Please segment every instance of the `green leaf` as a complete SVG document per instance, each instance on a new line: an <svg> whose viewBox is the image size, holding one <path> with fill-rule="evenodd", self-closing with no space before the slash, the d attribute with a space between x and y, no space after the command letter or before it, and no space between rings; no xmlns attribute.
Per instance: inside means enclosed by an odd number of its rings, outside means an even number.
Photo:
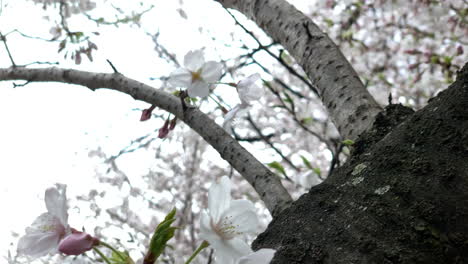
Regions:
<svg viewBox="0 0 468 264"><path fill-rule="evenodd" d="M444 56L443 59L445 64L450 65L452 61L452 57L448 56Z"/></svg>
<svg viewBox="0 0 468 264"><path fill-rule="evenodd" d="M300 120L300 121L302 124L307 125L313 123L314 119L311 117L307 117Z"/></svg>
<svg viewBox="0 0 468 264"><path fill-rule="evenodd" d="M80 38L85 35L84 34L83 32L75 32L75 35L78 40Z"/></svg>
<svg viewBox="0 0 468 264"><path fill-rule="evenodd" d="M305 166L309 169L313 169L312 165L311 164L305 157L301 155L301 158Z"/></svg>
<svg viewBox="0 0 468 264"><path fill-rule="evenodd" d="M286 172L283 166L278 162L275 161L267 164L269 167L274 169L278 171L284 175L286 178L287 176Z"/></svg>
<svg viewBox="0 0 468 264"><path fill-rule="evenodd" d="M355 142L353 140L347 139L343 141L342 140L342 144L344 144L346 146L352 146Z"/></svg>
<svg viewBox="0 0 468 264"><path fill-rule="evenodd" d="M66 47L67 41L65 38L64 40L63 40L60 42L58 52L60 52Z"/></svg>
<svg viewBox="0 0 468 264"><path fill-rule="evenodd" d="M334 24L333 20L326 18L324 19L326 20L324 20L328 27L332 27Z"/></svg>
<svg viewBox="0 0 468 264"><path fill-rule="evenodd" d="M350 40L352 40L353 36L353 32L352 30L348 30L344 32L341 35L342 38L349 41Z"/></svg>
<svg viewBox="0 0 468 264"><path fill-rule="evenodd" d="M157 259L162 253L166 247L168 242L174 235L175 231L178 227L172 227L171 225L175 220L176 209L175 208L169 212L165 218L157 227L151 239L150 245L147 253L144 260L150 263L154 263Z"/></svg>
<svg viewBox="0 0 468 264"><path fill-rule="evenodd" d="M280 56L281 58L286 64L291 65L293 62L292 58L289 55L286 51L282 50L280 53Z"/></svg>
<svg viewBox="0 0 468 264"><path fill-rule="evenodd" d="M439 56L437 55L432 55L430 58L430 62L433 64L438 64L439 62Z"/></svg>
<svg viewBox="0 0 468 264"><path fill-rule="evenodd" d="M285 106L281 105L274 105L270 107L274 108L287 108Z"/></svg>
<svg viewBox="0 0 468 264"><path fill-rule="evenodd" d="M315 173L319 176L321 176L321 172L320 168L312 168L312 169L314 172Z"/></svg>
<svg viewBox="0 0 468 264"><path fill-rule="evenodd" d="M78 43L80 42L80 38L84 36L84 33L82 32L74 32L69 35L71 43Z"/></svg>
<svg viewBox="0 0 468 264"><path fill-rule="evenodd" d="M112 254L110 258L108 259L110 260L112 264L133 264L135 263L131 258L128 253L129 252L125 252L119 251L120 255L113 251L112 250ZM124 259L121 258L123 257Z"/></svg>
<svg viewBox="0 0 468 264"><path fill-rule="evenodd" d="M290 103L292 105L294 105L294 101L293 100L288 93L284 92L284 94L286 98L285 97L284 101Z"/></svg>

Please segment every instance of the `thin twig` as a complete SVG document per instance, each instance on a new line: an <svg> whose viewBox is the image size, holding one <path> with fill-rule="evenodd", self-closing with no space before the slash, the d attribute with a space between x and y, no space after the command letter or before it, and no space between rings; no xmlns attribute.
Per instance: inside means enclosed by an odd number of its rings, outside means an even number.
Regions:
<svg viewBox="0 0 468 264"><path fill-rule="evenodd" d="M282 151L275 147L273 143L267 138L265 137L261 131L256 125L249 114L247 118L247 119L249 123L257 133L263 140L266 143L281 156L283 160L287 163L294 169L299 172L300 170L299 168L292 163L290 159L285 156L282 152ZM292 181L290 178L285 175L284 175L287 181Z"/></svg>
<svg viewBox="0 0 468 264"><path fill-rule="evenodd" d="M332 158L332 159L328 173L328 177L331 175L335 167L335 166L339 166L339 156L342 151L344 144L340 143L337 148ZM322 180L325 180L320 176L319 174L319 178Z"/></svg>
<svg viewBox="0 0 468 264"><path fill-rule="evenodd" d="M22 87L23 87L30 83L30 81L26 81L25 83L21 84L13 83L13 88Z"/></svg>
<svg viewBox="0 0 468 264"><path fill-rule="evenodd" d="M26 38L34 39L39 40L50 42L59 42L59 40L55 39L49 39L38 37L28 35L16 29L5 34L5 36L9 36L8 35L13 33L17 33L22 36Z"/></svg>
<svg viewBox="0 0 468 264"><path fill-rule="evenodd" d="M35 61L37 62L32 62L24 65L20 65L26 67L32 65L37 65L35 64L40 65L59 65L59 62L45 62Z"/></svg>
<svg viewBox="0 0 468 264"><path fill-rule="evenodd" d="M67 25L65 14L64 15L65 8L68 8L64 0L60 1L60 9L59 14L61 18L60 24L67 34L67 36L71 36L72 34L72 33L69 29Z"/></svg>
<svg viewBox="0 0 468 264"><path fill-rule="evenodd" d="M156 52L158 52L160 58L164 58L174 63L176 67L180 68L181 66L176 57L167 50L164 46L160 44L158 40L160 34L158 31L155 35L147 33L147 35L151 36L154 44L155 44L155 48Z"/></svg>
<svg viewBox="0 0 468 264"><path fill-rule="evenodd" d="M266 81L265 84L270 90L278 99L280 102L282 107L286 109L291 115L294 121L303 129L307 132L315 137L325 144L326 144L328 149L331 151L333 149L330 143L323 137L317 133L313 131L303 124L297 117L295 111L294 111L288 107L277 91L275 91L271 85L269 85Z"/></svg>
<svg viewBox="0 0 468 264"><path fill-rule="evenodd" d="M119 72L113 64L109 59L106 59L106 60L113 70L115 72L113 73L120 74Z"/></svg>
<svg viewBox="0 0 468 264"><path fill-rule="evenodd" d="M269 70L255 59L256 58L251 57L252 62L261 68L262 70L274 78L272 79L285 89L289 91L295 95L300 98L302 98L311 99L294 90L285 83L280 79L274 76L273 75L270 70Z"/></svg>
<svg viewBox="0 0 468 264"><path fill-rule="evenodd" d="M14 61L8 46L6 41L6 37L0 32L0 40L3 42L6 49L8 55L13 67L16 67L16 65Z"/></svg>
<svg viewBox="0 0 468 264"><path fill-rule="evenodd" d="M232 130L234 138L238 141L249 142L255 142L262 141L263 139L263 137L269 139L270 139L276 135L273 133L268 134L263 136L264 137L257 136L259 137L242 137L238 135L235 131L235 129Z"/></svg>

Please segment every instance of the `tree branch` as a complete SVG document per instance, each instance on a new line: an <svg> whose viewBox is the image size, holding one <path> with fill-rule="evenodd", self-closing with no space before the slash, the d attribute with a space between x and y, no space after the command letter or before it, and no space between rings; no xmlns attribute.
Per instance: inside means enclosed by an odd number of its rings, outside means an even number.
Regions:
<svg viewBox="0 0 468 264"><path fill-rule="evenodd" d="M81 85L94 90L100 88L107 88L125 93L131 96L136 100L141 100L153 105L153 104L173 114L192 128L220 153L221 157L227 161L251 184L264 202L270 213L274 216L287 207L292 200L289 194L281 183L280 179L260 162L225 131L206 115L196 108L189 108L184 112L179 98L132 79L126 77L121 74L95 73L68 69L50 68L32 69L15 67L15 68L0 69L0 80L25 80L29 82L58 82Z"/></svg>
<svg viewBox="0 0 468 264"><path fill-rule="evenodd" d="M319 94L342 138L355 140L359 135L370 127L376 115L380 112L381 108L366 89L355 71L331 39L323 32L306 16L284 0L253 0L249 1L229 0L215 0L227 8L233 8L239 11L254 21L276 42L282 44L303 68L312 82L313 86L317 88Z"/></svg>

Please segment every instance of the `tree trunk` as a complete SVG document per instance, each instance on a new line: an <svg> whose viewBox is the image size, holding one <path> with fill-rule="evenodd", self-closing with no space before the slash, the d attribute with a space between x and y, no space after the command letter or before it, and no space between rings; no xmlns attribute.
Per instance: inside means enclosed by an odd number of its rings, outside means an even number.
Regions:
<svg viewBox="0 0 468 264"><path fill-rule="evenodd" d="M284 0L218 0L226 8L233 8L241 12L254 21L273 39L285 47L288 51L302 67L318 91L324 105L327 109L331 119L339 131L342 138L355 140L360 134L369 128L377 114L381 109L372 96L364 86L354 69L331 39L315 24L306 16Z"/></svg>
<svg viewBox="0 0 468 264"><path fill-rule="evenodd" d="M458 74L457 81L435 98L423 109L415 113L400 105L391 105L378 115L371 131L362 136L358 141L351 159L323 183L313 188L272 221L267 229L254 243L254 248L274 248L278 250L272 263L292 264L297 263L450 263L468 263L468 63Z"/></svg>

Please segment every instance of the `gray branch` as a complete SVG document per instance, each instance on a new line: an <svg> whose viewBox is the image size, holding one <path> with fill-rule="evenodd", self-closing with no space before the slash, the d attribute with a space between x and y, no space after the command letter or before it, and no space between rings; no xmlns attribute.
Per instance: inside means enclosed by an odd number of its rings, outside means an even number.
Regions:
<svg viewBox="0 0 468 264"><path fill-rule="evenodd" d="M292 199L278 177L268 169L211 119L199 110L195 108L189 108L184 112L179 98L145 84L116 73L96 73L67 69L54 68L30 69L22 67L0 68L0 80L25 80L29 82L57 82L81 85L94 90L100 88L107 88L125 93L131 96L136 100L140 100L159 107L175 115L193 129L220 153L221 157L227 161L250 183L259 195L272 215L275 215L288 206Z"/></svg>
<svg viewBox="0 0 468 264"><path fill-rule="evenodd" d="M338 129L343 139L356 139L359 135L370 127L375 117L382 109L366 89L356 72L332 40L323 32L306 16L284 0L215 0L227 8L236 9L258 24L274 41L282 44L303 68L317 90L334 123Z"/></svg>

